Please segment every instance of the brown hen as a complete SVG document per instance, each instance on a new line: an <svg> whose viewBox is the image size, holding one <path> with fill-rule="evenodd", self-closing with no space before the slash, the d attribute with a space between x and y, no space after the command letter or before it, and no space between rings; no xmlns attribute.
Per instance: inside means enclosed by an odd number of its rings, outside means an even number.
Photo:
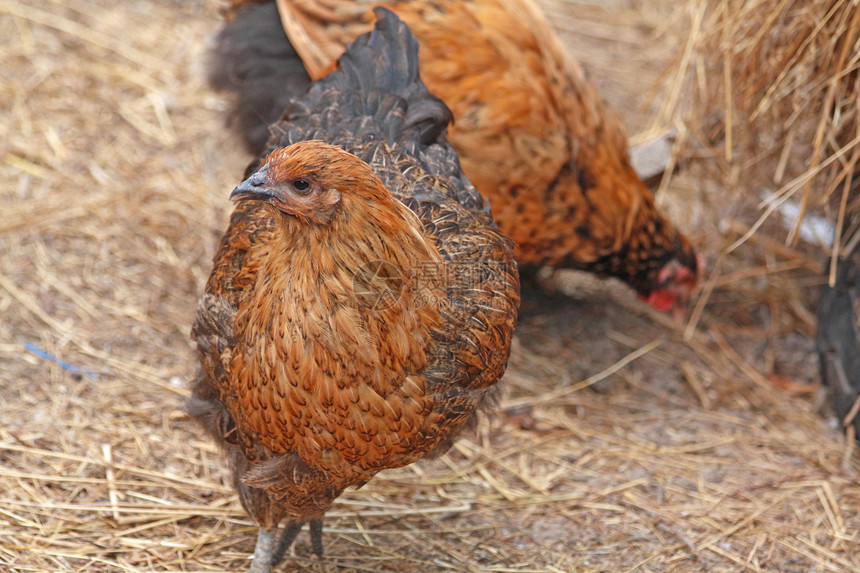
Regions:
<svg viewBox="0 0 860 573"><path fill-rule="evenodd" d="M236 90L240 99L234 119L252 147L261 145L267 122L274 121L289 98L302 92L310 78L296 70L299 57L312 78L321 77L350 40L371 27L373 6L387 6L408 24L420 42L422 72L430 90L450 106L456 119L449 138L459 153L464 171L491 203L499 228L516 242L515 254L521 265L577 268L619 278L634 288L642 298L663 311L685 303L697 281L700 264L688 240L657 211L651 193L629 165L625 135L617 115L602 102L598 92L575 63L566 58L560 43L530 0L279 0L275 1L233 0L233 17L219 35L211 68L214 86ZM278 27L278 6L285 35Z"/></svg>
<svg viewBox="0 0 860 573"><path fill-rule="evenodd" d="M251 571L263 572L279 561L304 522L309 522L314 552L322 555L322 517L344 488L361 485L382 469L402 466L446 449L457 432L470 421L506 368L519 300L519 284L510 241L497 231L484 200L462 173L456 154L443 137L451 111L427 91L418 74L417 42L395 15L381 9L375 30L358 38L340 59L339 69L314 84L307 95L293 103L275 125L265 155L230 196L237 204L217 254L192 330L202 367L188 409L228 452L233 481L245 509L261 527ZM273 536L282 520L288 522L276 549Z"/></svg>

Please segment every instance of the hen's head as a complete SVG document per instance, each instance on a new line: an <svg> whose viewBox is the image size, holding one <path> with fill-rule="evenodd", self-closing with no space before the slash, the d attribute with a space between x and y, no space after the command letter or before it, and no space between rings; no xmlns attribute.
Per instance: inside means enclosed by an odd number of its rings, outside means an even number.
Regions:
<svg viewBox="0 0 860 573"><path fill-rule="evenodd" d="M647 273L645 280L636 285L639 298L645 301L653 307L661 311L669 311L675 309L683 309L689 301L697 283L700 270L704 267L704 261L701 255L697 255L687 241L682 236L678 235L675 241L675 247L672 258L661 267Z"/></svg>
<svg viewBox="0 0 860 573"><path fill-rule="evenodd" d="M296 143L273 151L264 159L260 168L234 189L230 196L233 201L254 200L262 201L284 214L292 217L303 223L322 225L329 224L344 201L361 197L367 199L378 197L385 188L364 161L340 148L320 141L313 140Z"/></svg>

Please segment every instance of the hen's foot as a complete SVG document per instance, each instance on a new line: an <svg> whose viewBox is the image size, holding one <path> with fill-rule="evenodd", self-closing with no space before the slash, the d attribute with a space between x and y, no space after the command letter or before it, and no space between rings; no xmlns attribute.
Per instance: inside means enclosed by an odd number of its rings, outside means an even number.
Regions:
<svg viewBox="0 0 860 573"><path fill-rule="evenodd" d="M286 552L290 547L299 533L304 522L288 522L284 528L277 546L272 554L271 561L272 566L279 564L283 559ZM322 519L313 519L308 521L313 552L322 559L323 554L322 531Z"/></svg>

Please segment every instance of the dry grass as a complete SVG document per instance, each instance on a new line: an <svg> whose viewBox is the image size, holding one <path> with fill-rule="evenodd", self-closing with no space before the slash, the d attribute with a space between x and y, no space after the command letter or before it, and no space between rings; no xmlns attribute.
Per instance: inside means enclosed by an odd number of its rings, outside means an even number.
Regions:
<svg viewBox="0 0 860 573"><path fill-rule="evenodd" d="M0 201L0 405L0 569L13 572L100 571L243 571L256 536L227 483L224 461L181 410L194 367L188 329L217 239L230 209L226 196L248 160L222 126L224 101L204 87L200 62L208 36L219 26L216 2L118 2L106 0L0 0L0 51L6 72L0 82ZM285 570L431 571L860 571L860 468L853 447L818 410L820 397L812 351L808 296L822 263L761 233L731 255L714 258L704 300L686 331L641 307L618 285L586 285L562 273L554 282L574 296L527 293L500 413L439 460L383 473L362 489L342 496L326 520L327 561L311 560L305 535ZM661 13L625 6L623 21L594 4L546 2L553 10L581 9L596 25L583 31L557 17L566 41L601 47L613 30L630 29L628 52L641 58L649 38L668 42ZM694 164L670 183L662 198L670 208L681 198L719 197L726 184L705 165ZM719 228L701 205L686 220L698 244L713 258L746 230L742 219ZM611 99L641 95L660 72L658 67L607 90Z"/></svg>
<svg viewBox="0 0 860 573"><path fill-rule="evenodd" d="M853 0L690 0L687 13L693 31L676 61L676 91L686 93L686 99L673 101L665 109L690 133L693 152L720 154L742 194L758 203L760 188L768 189L760 206L762 214L745 239L786 202L794 203L800 215L787 225L786 244L798 244L801 221L807 213L819 215L832 222L837 234L827 254L836 255L844 251L860 227L860 186L851 187L851 180L860 172L860 73L860 11Z"/></svg>

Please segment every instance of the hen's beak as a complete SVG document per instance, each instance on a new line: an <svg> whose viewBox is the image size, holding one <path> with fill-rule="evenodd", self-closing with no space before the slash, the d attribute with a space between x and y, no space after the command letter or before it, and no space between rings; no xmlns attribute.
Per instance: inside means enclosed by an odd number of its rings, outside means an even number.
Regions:
<svg viewBox="0 0 860 573"><path fill-rule="evenodd" d="M238 185L230 194L230 199L234 201L251 200L255 200L268 201L273 198L278 197L267 187L268 177L268 166L265 165Z"/></svg>

